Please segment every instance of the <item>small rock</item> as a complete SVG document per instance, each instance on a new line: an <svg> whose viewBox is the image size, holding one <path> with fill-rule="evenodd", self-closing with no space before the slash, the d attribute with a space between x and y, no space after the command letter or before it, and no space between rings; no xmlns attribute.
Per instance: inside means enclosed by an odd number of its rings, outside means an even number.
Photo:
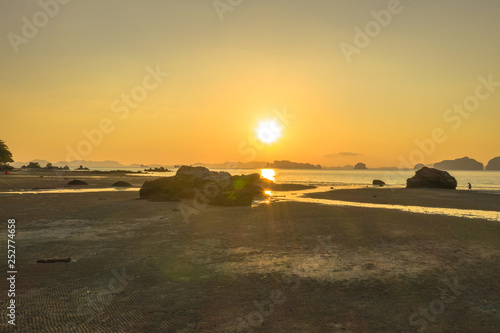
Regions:
<svg viewBox="0 0 500 333"><path fill-rule="evenodd" d="M112 184L112 187L131 187L133 186L129 183L124 181L119 181Z"/></svg>
<svg viewBox="0 0 500 333"><path fill-rule="evenodd" d="M67 183L67 185L88 185L88 183L84 181L80 180L75 180L77 179L73 180Z"/></svg>

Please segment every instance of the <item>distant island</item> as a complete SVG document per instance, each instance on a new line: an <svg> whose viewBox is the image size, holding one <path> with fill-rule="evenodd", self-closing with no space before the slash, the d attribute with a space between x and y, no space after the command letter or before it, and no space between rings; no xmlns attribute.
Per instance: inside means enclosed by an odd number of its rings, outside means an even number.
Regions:
<svg viewBox="0 0 500 333"><path fill-rule="evenodd" d="M157 167L153 168L146 169L143 171L150 172L171 172L173 171L166 168L162 167Z"/></svg>
<svg viewBox="0 0 500 333"><path fill-rule="evenodd" d="M40 167L42 166L37 162L30 162L29 164L21 166L21 169L39 169L58 170L70 170L69 167L66 166L62 167L53 166L52 163L48 162L44 168Z"/></svg>
<svg viewBox="0 0 500 333"><path fill-rule="evenodd" d="M274 161L273 163L269 163L264 167L266 168L287 169L315 169L320 170L322 169L321 165L315 165L308 163L302 163L292 162L287 160L284 160L280 161Z"/></svg>
<svg viewBox="0 0 500 333"><path fill-rule="evenodd" d="M434 168L442 170L484 170L484 166L482 163L468 157L458 158L460 159L450 160L445 160L434 164Z"/></svg>
<svg viewBox="0 0 500 333"><path fill-rule="evenodd" d="M127 167L132 168L149 167L161 166L159 165L147 165L135 164L125 165L118 162L109 160L103 161L87 161L83 160L79 161L60 161L53 163L46 160L39 159L35 159L28 162L15 162L10 164L14 167L19 168L30 163L37 163L40 165L45 165L49 164L55 167L64 167L66 166L73 169L77 168L81 165L92 169L99 168L122 168Z"/></svg>
<svg viewBox="0 0 500 333"><path fill-rule="evenodd" d="M89 161L85 160L77 161L60 161L53 163L46 160L40 159L35 159L28 162L15 162L10 164L16 168L21 168L23 167L31 169L42 168L43 165L48 165L50 166L45 168L69 170L70 168L73 169L82 170L80 166L91 169L97 169L104 168L108 169L115 168L119 169L126 168L155 168L166 167L165 165L155 164L151 164L147 165L143 164L136 164L138 163L128 165L122 164L116 161L109 160L101 161Z"/></svg>
<svg viewBox="0 0 500 333"><path fill-rule="evenodd" d="M500 170L500 156L494 158L489 161L486 167L486 170L491 171Z"/></svg>
<svg viewBox="0 0 500 333"><path fill-rule="evenodd" d="M323 169L334 170L351 170L355 167L352 165L347 165L343 166L336 166L326 167Z"/></svg>
<svg viewBox="0 0 500 333"><path fill-rule="evenodd" d="M367 168L366 164L362 163L358 163L354 166L354 170L367 170Z"/></svg>
<svg viewBox="0 0 500 333"><path fill-rule="evenodd" d="M35 159L29 162L13 162L0 164L3 169L21 168L27 170L49 169L62 171L75 170L81 171L117 168L113 171L126 171L123 169L130 168L129 170L140 168L147 172L167 172L171 171L166 165L154 164L135 164L125 165L113 160L97 161L61 161L54 163L40 159ZM261 169L265 168L288 169L319 170L376 170L393 171L402 169L395 167L382 167L368 168L366 164L360 162L355 165L335 166L324 166L317 164L294 162L287 160L276 160L272 163L261 161L253 161L247 162L229 161L222 163L200 163L191 164L191 166L203 166L212 169ZM419 163L414 166L414 170L418 170L425 166L432 167L442 170L456 171L483 170L493 171L500 170L500 156L490 159L485 167L481 162L468 157L464 157L452 160L445 160L435 163L429 163L425 164ZM168 166L176 168L180 166L172 164Z"/></svg>
<svg viewBox="0 0 500 333"><path fill-rule="evenodd" d="M205 163L196 163L191 166L202 166L211 169L258 169L265 168L268 163L267 162L259 161L244 162L230 161L226 161L228 162L220 163L211 163L213 164ZM180 165L178 166L176 165L175 167L180 167Z"/></svg>

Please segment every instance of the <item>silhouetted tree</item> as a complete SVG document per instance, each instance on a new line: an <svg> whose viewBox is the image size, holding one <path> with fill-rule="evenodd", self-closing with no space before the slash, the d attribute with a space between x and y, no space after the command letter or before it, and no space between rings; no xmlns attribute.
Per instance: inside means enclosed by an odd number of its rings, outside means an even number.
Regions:
<svg viewBox="0 0 500 333"><path fill-rule="evenodd" d="M13 162L12 155L12 154L7 146L2 139L1 141L0 139L0 164L5 164L11 162Z"/></svg>

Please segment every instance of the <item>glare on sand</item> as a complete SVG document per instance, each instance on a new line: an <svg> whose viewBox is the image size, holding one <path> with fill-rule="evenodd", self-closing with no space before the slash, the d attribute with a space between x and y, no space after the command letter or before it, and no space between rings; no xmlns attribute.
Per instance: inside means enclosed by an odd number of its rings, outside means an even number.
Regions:
<svg viewBox="0 0 500 333"><path fill-rule="evenodd" d="M266 121L260 122L256 130L258 139L262 142L267 144L271 144L277 141L281 137L282 133L282 127L278 124L276 120L268 120Z"/></svg>

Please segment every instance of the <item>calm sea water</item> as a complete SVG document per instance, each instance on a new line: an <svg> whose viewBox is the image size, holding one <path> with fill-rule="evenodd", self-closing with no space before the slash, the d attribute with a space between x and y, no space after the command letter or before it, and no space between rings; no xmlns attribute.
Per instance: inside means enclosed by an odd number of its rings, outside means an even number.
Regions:
<svg viewBox="0 0 500 333"><path fill-rule="evenodd" d="M371 186L374 179L382 180L390 187L405 187L406 179L414 175L415 171L391 171L369 170L291 170L269 169L214 169L214 171L225 171L235 175L257 173L278 183L291 183L320 186L312 190L300 191L288 194L294 198L287 198L290 200L339 206L346 206L393 209L415 213L445 215L466 218L478 218L500 222L500 213L496 211L467 210L446 208L392 205L347 202L336 200L323 200L303 197L300 193L312 191L327 191L332 185L336 188L354 188ZM453 171L449 173L458 180L458 190L466 190L468 181L472 184L474 190L485 191L500 194L500 171ZM98 189L65 189L10 192L5 195L35 193L33 194L52 193L65 193L101 191L115 191L120 190L137 191L139 188L121 189L102 188ZM138 177L147 176L168 177L174 175L176 170L172 172L135 174ZM111 169L102 168L103 172ZM141 171L139 168L131 171Z"/></svg>
<svg viewBox="0 0 500 333"><path fill-rule="evenodd" d="M406 179L412 177L416 171L392 171L370 170L294 170L272 169L213 169L213 171L225 171L235 175L255 173L259 173L265 177L274 178L275 183L290 183L325 186L371 186L374 179L379 179L384 181L388 186L401 187L406 186ZM474 190L493 191L500 192L500 171L449 171L449 173L457 179L458 185L457 189L466 189L469 181L472 185ZM153 175L161 177L168 177L175 174L176 168L174 172L162 173L148 173L149 176Z"/></svg>
<svg viewBox="0 0 500 333"><path fill-rule="evenodd" d="M406 180L414 175L415 171L390 171L368 170L284 170L274 169L276 183L292 183L316 185L348 186L351 185L372 185L373 179L380 179L390 186L402 187L406 186ZM475 189L493 191L500 191L500 171L453 171L449 173L456 178L458 183L458 189L466 189L469 181ZM230 174L240 174L242 170L230 170ZM251 170L254 172L262 173L261 170Z"/></svg>

